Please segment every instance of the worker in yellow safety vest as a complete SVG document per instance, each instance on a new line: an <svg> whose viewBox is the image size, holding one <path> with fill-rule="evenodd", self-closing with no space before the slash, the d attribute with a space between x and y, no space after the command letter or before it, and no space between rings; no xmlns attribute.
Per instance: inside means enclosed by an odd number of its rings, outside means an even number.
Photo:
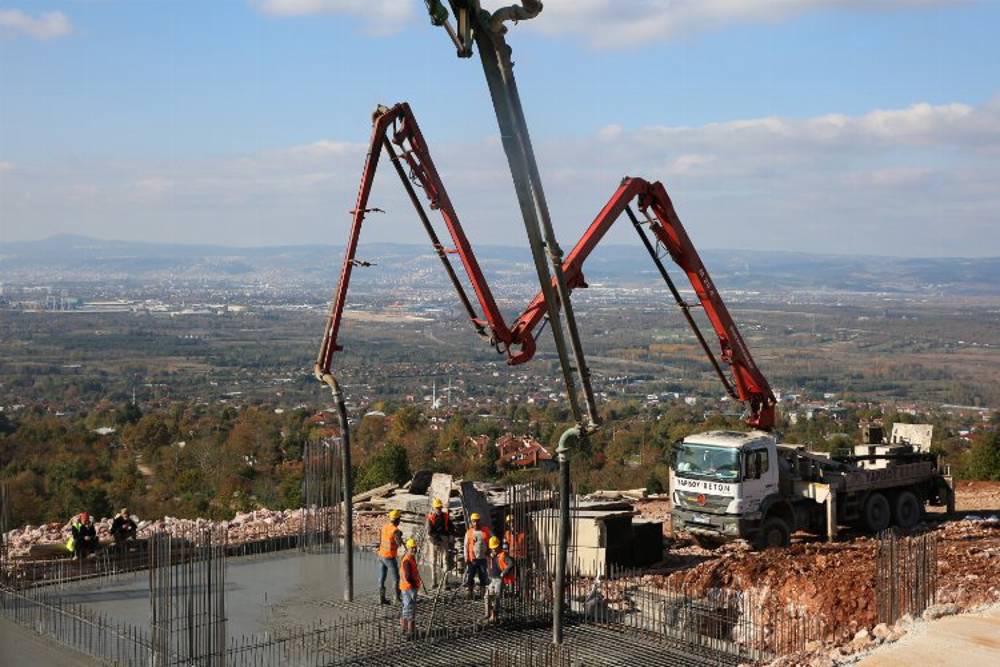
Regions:
<svg viewBox="0 0 1000 667"><path fill-rule="evenodd" d="M388 513L388 521L381 529L378 551L379 561L379 569L378 582L380 594L380 603L384 605L389 603L385 593L385 585L388 572L392 574L396 600L400 602L399 571L397 559L398 548L402 543L402 533L399 527L401 516L400 510L394 509Z"/></svg>

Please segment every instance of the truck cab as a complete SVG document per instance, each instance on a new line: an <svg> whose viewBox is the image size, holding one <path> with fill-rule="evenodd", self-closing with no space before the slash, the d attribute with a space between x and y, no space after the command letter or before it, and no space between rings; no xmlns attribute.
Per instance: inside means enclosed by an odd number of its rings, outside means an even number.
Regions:
<svg viewBox="0 0 1000 667"><path fill-rule="evenodd" d="M779 497L779 463L774 435L763 431L740 432L732 431L710 431L689 436L677 445L675 461L670 474L673 506L672 515L674 531L685 531L704 541L710 541L714 538L732 539L736 538L755 539L760 532L765 506Z"/></svg>

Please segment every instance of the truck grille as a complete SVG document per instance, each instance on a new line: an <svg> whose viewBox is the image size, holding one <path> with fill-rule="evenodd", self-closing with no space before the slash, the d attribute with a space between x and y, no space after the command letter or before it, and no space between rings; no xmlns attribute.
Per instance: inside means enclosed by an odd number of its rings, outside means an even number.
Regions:
<svg viewBox="0 0 1000 667"><path fill-rule="evenodd" d="M732 500L732 497L709 494L701 494L684 491L680 491L678 495L681 507L696 511L724 512ZM698 501L703 499L703 503Z"/></svg>

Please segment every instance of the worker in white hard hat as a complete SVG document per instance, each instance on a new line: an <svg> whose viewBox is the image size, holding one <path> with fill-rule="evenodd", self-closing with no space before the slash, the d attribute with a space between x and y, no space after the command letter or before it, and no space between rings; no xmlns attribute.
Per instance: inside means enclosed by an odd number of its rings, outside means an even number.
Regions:
<svg viewBox="0 0 1000 667"><path fill-rule="evenodd" d="M426 515L426 533L428 537L431 550L432 587L437 588L440 574L442 582L446 583L447 573L453 567L451 556L451 547L453 535L453 527L450 516L443 501L439 498L434 498L432 504L432 511Z"/></svg>
<svg viewBox="0 0 1000 667"><path fill-rule="evenodd" d="M484 593L489 581L487 571L487 560L489 553L489 546L490 530L480 524L480 514L472 513L469 518L470 522L464 538L464 551L466 566L465 584L467 588L467 593L469 600L474 597L473 589L475 584L475 580L478 579L480 590L480 596Z"/></svg>

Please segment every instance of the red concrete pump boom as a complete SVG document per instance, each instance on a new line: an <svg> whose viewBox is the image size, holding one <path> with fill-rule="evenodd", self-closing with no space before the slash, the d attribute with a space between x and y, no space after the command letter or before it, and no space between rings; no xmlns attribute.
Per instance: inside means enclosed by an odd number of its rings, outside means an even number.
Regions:
<svg viewBox="0 0 1000 667"><path fill-rule="evenodd" d="M365 214L380 210L368 208L368 200L382 150L388 155L468 315L472 326L514 365L528 361L535 353L535 330L546 316L547 303L541 291L509 328L501 314L438 173L409 105L403 102L391 108L379 107L374 115L371 139L353 216L352 225L339 280L314 371L319 379L329 374L334 353L342 349L337 340L351 274L355 266L364 264L355 258ZM775 419L775 399L765 377L761 374L698 254L685 231L662 184L637 178L626 178L561 265L570 290L586 287L582 271L583 263L624 210L730 396L746 403L748 409L747 422L752 428L772 429ZM692 306L684 301L665 269L659 247L665 248L672 260L685 272L719 340L720 352L716 357L689 311ZM423 189L431 209L440 211L455 247L447 250L441 243L413 185ZM458 254L482 313L476 311L449 258L449 254ZM639 221L629 204L635 199L646 222ZM731 366L731 381L724 372L719 360ZM656 240L655 246L643 229L647 224Z"/></svg>

